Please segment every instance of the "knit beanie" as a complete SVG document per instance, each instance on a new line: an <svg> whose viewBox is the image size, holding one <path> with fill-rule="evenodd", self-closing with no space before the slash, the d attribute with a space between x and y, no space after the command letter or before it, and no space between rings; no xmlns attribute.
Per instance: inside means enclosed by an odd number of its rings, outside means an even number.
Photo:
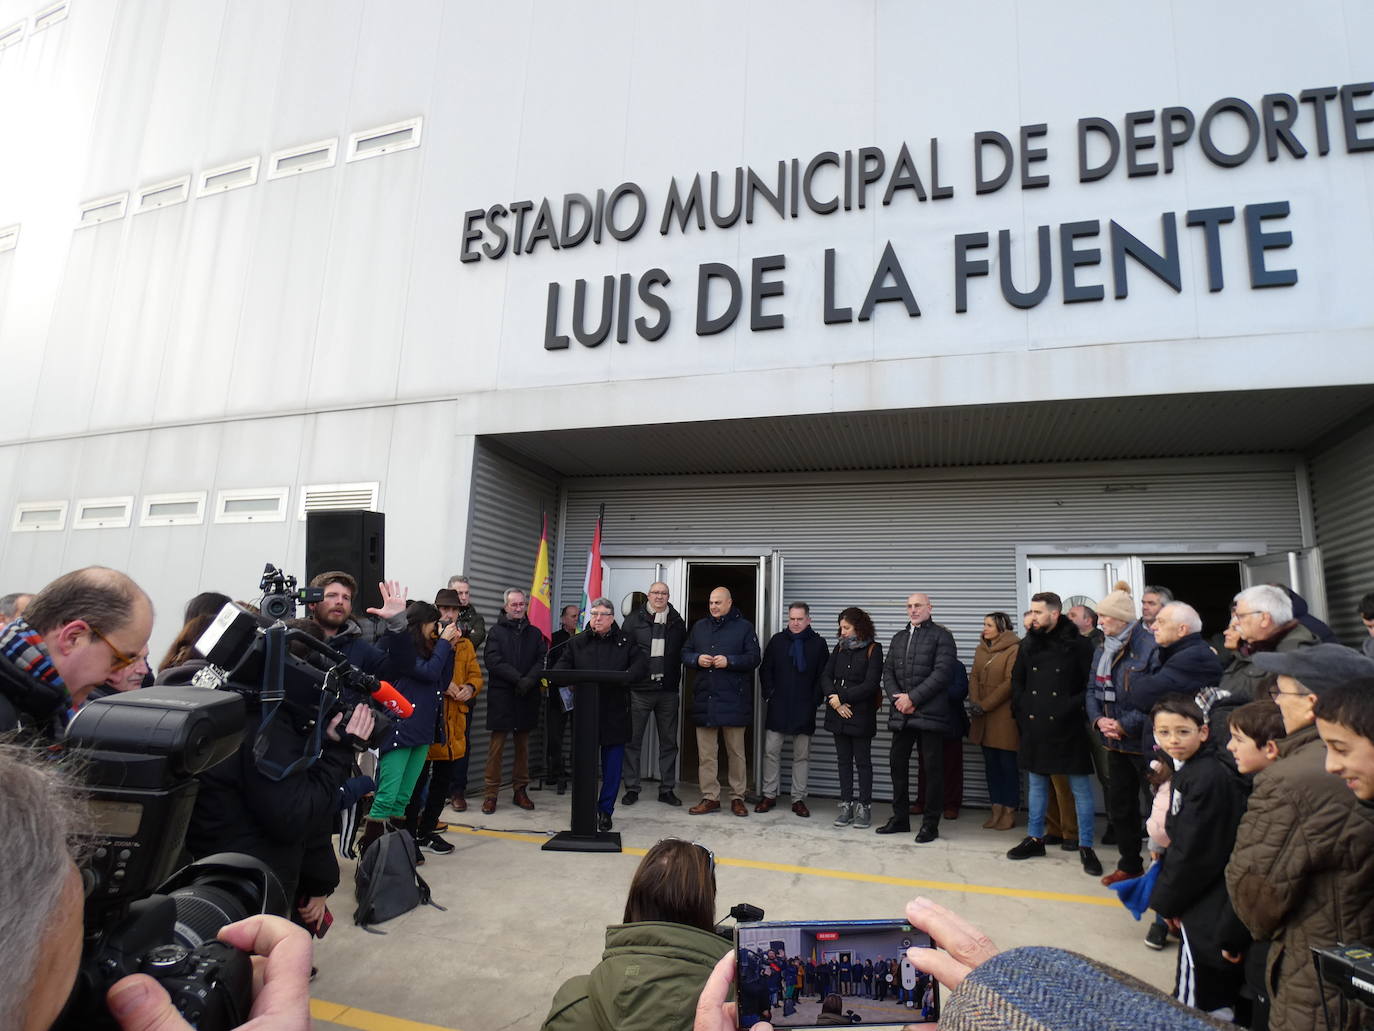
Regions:
<svg viewBox="0 0 1374 1031"><path fill-rule="evenodd" d="M1096 610L1099 616L1108 616L1127 623L1134 621L1137 617L1134 600L1131 595L1129 585L1123 581L1118 581L1111 592L1097 603Z"/></svg>

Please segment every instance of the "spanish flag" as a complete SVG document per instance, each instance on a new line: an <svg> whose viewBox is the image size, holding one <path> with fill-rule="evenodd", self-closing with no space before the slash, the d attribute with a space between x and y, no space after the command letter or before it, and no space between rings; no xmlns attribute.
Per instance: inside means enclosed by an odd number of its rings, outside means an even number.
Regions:
<svg viewBox="0 0 1374 1031"><path fill-rule="evenodd" d="M551 642L552 630L551 605L551 584L549 554L547 535L547 515L544 514L540 540L529 597L528 612L528 619L531 625L539 629L547 642Z"/></svg>

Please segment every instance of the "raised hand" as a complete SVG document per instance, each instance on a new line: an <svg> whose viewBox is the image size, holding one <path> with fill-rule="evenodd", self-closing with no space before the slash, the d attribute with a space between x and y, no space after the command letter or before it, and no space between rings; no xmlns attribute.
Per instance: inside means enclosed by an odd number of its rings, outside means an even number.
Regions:
<svg viewBox="0 0 1374 1031"><path fill-rule="evenodd" d="M382 606L378 608L367 608L367 613L384 619L388 619L405 611L408 589L400 585L399 581L385 581L378 584L379 589L382 599Z"/></svg>

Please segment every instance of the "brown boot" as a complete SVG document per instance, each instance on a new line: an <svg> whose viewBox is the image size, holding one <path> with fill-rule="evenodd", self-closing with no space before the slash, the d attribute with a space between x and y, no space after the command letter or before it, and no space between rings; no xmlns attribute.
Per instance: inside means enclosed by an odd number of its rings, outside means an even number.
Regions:
<svg viewBox="0 0 1374 1031"><path fill-rule="evenodd" d="M533 810L535 806L524 787L515 789L513 800L515 805L525 810Z"/></svg>
<svg viewBox="0 0 1374 1031"><path fill-rule="evenodd" d="M1001 831L1011 830L1015 827L1017 811L1014 807L1001 807L1001 814L998 822L994 825L994 829Z"/></svg>
<svg viewBox="0 0 1374 1031"><path fill-rule="evenodd" d="M364 822L364 830L357 844L357 854L361 858L368 846L381 837L386 829L385 821L377 819L366 818Z"/></svg>
<svg viewBox="0 0 1374 1031"><path fill-rule="evenodd" d="M989 817L980 825L985 829L994 829L1001 816L1001 812L1004 807L998 804L992 804Z"/></svg>

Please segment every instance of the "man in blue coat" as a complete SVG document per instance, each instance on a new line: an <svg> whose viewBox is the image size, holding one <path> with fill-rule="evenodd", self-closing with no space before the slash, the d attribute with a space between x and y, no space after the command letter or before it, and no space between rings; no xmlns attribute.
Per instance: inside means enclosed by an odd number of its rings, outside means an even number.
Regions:
<svg viewBox="0 0 1374 1031"><path fill-rule="evenodd" d="M785 736L793 737L793 758L791 782L792 812L801 817L811 816L805 802L808 780L810 743L816 727L816 712L823 698L822 682L828 656L827 642L812 629L808 603L795 601L788 608L788 628L775 634L764 651L760 672L762 694L767 707L762 796L754 812L769 812L776 804L781 784L781 753Z"/></svg>
<svg viewBox="0 0 1374 1031"><path fill-rule="evenodd" d="M1158 650L1150 667L1132 677L1130 690L1125 696L1125 704L1148 717L1154 706L1169 694L1182 694L1193 700L1203 689L1217 686L1224 671L1220 660L1201 635L1202 623L1200 616L1191 605L1177 601L1166 604L1157 614L1152 629ZM1153 753L1155 746L1152 723L1147 719L1142 731L1141 751L1147 758Z"/></svg>
<svg viewBox="0 0 1374 1031"><path fill-rule="evenodd" d="M720 586L712 591L709 600L709 615L695 622L682 652L683 663L698 669L693 689L692 716L696 726L699 767L699 781L703 798L688 811L694 816L717 811L721 808L718 774L718 738L724 738L728 759L728 774L732 813L742 818L749 814L743 800L746 784L745 729L752 717L753 671L760 663L760 647L755 629L734 605L730 590Z"/></svg>

